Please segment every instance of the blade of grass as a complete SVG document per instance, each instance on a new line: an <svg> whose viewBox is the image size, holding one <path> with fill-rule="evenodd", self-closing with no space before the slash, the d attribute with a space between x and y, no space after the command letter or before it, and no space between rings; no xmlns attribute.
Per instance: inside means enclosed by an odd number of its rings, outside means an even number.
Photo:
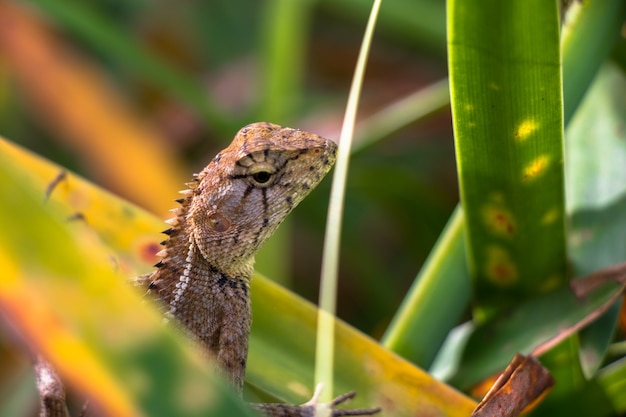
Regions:
<svg viewBox="0 0 626 417"><path fill-rule="evenodd" d="M333 388L332 384L333 376L334 325L336 306L336 294L339 259L340 235L345 189L350 152L359 99L368 56L381 0L374 0L361 46L349 94L339 142L337 159L333 176L323 252L319 304L318 330L316 350L316 364L315 379L316 383L323 383L326 388L322 395L327 401L332 398Z"/></svg>

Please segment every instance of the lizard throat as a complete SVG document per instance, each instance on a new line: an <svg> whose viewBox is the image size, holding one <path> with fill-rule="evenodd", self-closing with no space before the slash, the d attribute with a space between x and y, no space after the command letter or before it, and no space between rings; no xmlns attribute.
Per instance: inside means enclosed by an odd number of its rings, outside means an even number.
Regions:
<svg viewBox="0 0 626 417"><path fill-rule="evenodd" d="M177 307L184 295L189 285L191 271L192 269L193 255L195 248L194 242L190 242L188 246L187 252L182 273L179 277L174 290L172 299L169 304L169 311L165 314L169 317L174 317Z"/></svg>

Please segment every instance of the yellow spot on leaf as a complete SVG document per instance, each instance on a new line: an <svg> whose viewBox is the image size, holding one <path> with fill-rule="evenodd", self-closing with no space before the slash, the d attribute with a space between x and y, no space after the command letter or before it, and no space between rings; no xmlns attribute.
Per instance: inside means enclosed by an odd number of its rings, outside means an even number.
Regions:
<svg viewBox="0 0 626 417"><path fill-rule="evenodd" d="M523 181L530 181L535 179L545 173L546 170L550 163L550 158L545 155L541 155L535 159L523 169Z"/></svg>
<svg viewBox="0 0 626 417"><path fill-rule="evenodd" d="M538 124L533 120L529 119L522 122L517 128L514 134L516 141L523 141L527 139L531 134L537 130Z"/></svg>
<svg viewBox="0 0 626 417"><path fill-rule="evenodd" d="M508 286L514 283L518 280L518 272L516 264L514 263L509 254L504 248L497 246L489 246L486 251L487 258L486 263L486 268L485 272L488 279L498 286Z"/></svg>
<svg viewBox="0 0 626 417"><path fill-rule="evenodd" d="M510 238L515 234L516 226L513 214L500 203L491 203L483 206L482 214L484 223L490 232L501 237L505 237Z"/></svg>
<svg viewBox="0 0 626 417"><path fill-rule="evenodd" d="M560 210L556 208L551 209L545 213L541 220L541 223L546 226L551 224L555 222L559 217Z"/></svg>

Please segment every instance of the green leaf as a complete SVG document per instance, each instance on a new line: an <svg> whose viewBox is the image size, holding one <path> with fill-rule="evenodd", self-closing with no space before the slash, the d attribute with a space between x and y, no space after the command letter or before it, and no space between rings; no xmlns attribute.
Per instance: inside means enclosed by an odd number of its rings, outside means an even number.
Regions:
<svg viewBox="0 0 626 417"><path fill-rule="evenodd" d="M611 47L611 40L619 36L621 23L626 16L626 3L619 0L613 1L600 1L592 0L584 3L574 2L574 5L583 5L579 12L574 15L565 29L568 33L562 43L564 81L563 88L567 108L565 122L567 123L583 96L584 91L591 82L600 63L587 62L590 55L600 60L605 56L597 52ZM445 259L445 268L432 268L430 260L417 277L423 281L416 280L385 336L385 341L393 333L393 349L401 350L403 356L417 363L422 363L424 349L430 349L429 344L439 343L431 339L414 336L419 333L409 331L403 332L398 329L399 325L409 328L408 323L428 322L432 313L421 308L410 314L405 307L412 305L412 299L431 299L437 291L437 287L429 283L444 283L449 288L455 288L454 293L459 294L455 289L467 287L466 259L464 254L457 258L451 248L459 247L462 238L456 218L460 216L457 210L442 233L441 242L447 242L446 245L437 244L433 249L429 259ZM444 350L460 356L464 343L454 339L444 345ZM438 310L459 309L466 307L453 303L455 298L441 299ZM598 212L597 218L589 221L594 222L603 218L608 220L611 216ZM607 233L614 233L618 238L621 228L616 228L611 232L607 226ZM577 248L570 246L573 258L578 259ZM571 242L580 241L580 235L573 233ZM430 271L433 276L424 281L425 271ZM447 331L442 323L438 328L443 334ZM438 327L434 320L428 324L434 328ZM450 269L455 269L457 273L447 274ZM617 95L620 89L614 89ZM580 148L583 153L587 148ZM612 213L620 209L616 207ZM492 30L487 27L481 29Z"/></svg>
<svg viewBox="0 0 626 417"><path fill-rule="evenodd" d="M560 59L559 20L556 2L537 0L503 2L498 0L484 1L479 8L473 1L457 0L449 3L448 31L451 98L462 205L464 209L469 268L474 284L476 305L482 312L491 313L523 299L559 286L567 281L564 217L563 130Z"/></svg>
<svg viewBox="0 0 626 417"><path fill-rule="evenodd" d="M626 97L623 93L626 88L626 76L613 64L606 64L600 72L585 98L567 130L566 155L568 211L573 212L580 209L597 209L605 207L619 199L626 191L626 144L624 140L626 125L624 117L626 113ZM614 256L601 262L594 262L591 256L580 263L580 267L596 269L618 261ZM579 273L588 273L592 270L579 270ZM594 256L602 255L597 252Z"/></svg>
<svg viewBox="0 0 626 417"><path fill-rule="evenodd" d="M563 31L562 41L563 71L564 119L567 125L577 108L592 80L620 36L620 32L626 15L626 3L622 0L588 0L580 2L571 2L572 14L568 18Z"/></svg>

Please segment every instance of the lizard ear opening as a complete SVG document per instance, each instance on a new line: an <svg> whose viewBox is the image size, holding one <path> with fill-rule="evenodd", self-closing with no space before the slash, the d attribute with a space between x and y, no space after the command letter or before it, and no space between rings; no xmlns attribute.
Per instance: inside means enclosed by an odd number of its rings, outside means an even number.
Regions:
<svg viewBox="0 0 626 417"><path fill-rule="evenodd" d="M210 227L217 232L222 233L227 231L231 226L230 220L220 213L215 212L209 214L208 218Z"/></svg>

